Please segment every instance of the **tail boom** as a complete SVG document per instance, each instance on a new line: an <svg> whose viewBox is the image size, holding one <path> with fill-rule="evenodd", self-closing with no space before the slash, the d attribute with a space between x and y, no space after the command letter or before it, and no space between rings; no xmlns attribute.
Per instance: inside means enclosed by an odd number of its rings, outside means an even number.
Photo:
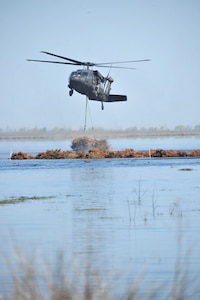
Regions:
<svg viewBox="0 0 200 300"><path fill-rule="evenodd" d="M111 94L111 96L110 94L105 102L116 102L123 101L127 101L127 96L125 95L119 95Z"/></svg>

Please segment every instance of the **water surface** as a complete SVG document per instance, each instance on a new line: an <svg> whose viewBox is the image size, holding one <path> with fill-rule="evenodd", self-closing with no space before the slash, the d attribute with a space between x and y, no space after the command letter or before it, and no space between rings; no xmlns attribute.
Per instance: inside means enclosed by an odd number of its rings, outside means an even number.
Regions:
<svg viewBox="0 0 200 300"><path fill-rule="evenodd" d="M175 267L178 259L183 269L187 268L187 274L191 286L193 275L199 275L200 265L200 243L199 239L200 225L200 159L195 158L139 159L129 159L59 160L41 160L15 161L4 159L0 159L0 202L7 199L7 204L0 205L0 247L1 251L0 264L0 278L5 286L10 284L8 279L5 275L7 267L3 256L12 256L14 243L27 253L37 253L51 264L55 264L56 253L61 250L65 253L67 259L77 258L80 263L80 270L84 270L89 262L101 270L108 281L117 273L123 275L119 282L119 290L127 283L132 281L143 271L143 280L147 286L152 286L166 282L170 284L174 281ZM19 199L23 196L28 200L12 204L13 199Z"/></svg>

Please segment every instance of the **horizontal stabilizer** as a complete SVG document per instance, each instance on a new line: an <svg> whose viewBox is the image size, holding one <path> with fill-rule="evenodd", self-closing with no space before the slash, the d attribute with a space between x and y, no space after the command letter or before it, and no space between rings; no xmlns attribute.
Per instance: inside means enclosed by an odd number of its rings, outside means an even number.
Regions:
<svg viewBox="0 0 200 300"><path fill-rule="evenodd" d="M109 94L108 100L105 102L114 102L123 101L127 101L127 96L125 95L117 95L111 94L110 96Z"/></svg>

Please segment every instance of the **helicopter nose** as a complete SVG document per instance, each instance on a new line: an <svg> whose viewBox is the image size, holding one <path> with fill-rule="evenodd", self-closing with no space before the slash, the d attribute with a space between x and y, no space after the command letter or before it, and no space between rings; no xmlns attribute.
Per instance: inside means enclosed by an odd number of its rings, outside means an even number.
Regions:
<svg viewBox="0 0 200 300"><path fill-rule="evenodd" d="M72 72L69 77L69 83L72 84L70 83L74 82L75 78L75 76Z"/></svg>

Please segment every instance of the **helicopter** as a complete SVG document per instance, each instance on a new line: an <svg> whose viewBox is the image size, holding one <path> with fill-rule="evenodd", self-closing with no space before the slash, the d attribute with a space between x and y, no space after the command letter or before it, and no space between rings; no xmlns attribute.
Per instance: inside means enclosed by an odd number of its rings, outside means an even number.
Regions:
<svg viewBox="0 0 200 300"><path fill-rule="evenodd" d="M72 72L69 77L69 81L68 85L69 89L69 96L73 95L74 90L81 94L86 95L87 99L101 102L101 107L103 111L104 107L103 102L112 102L127 101L127 95L122 95L110 94L111 89L111 85L114 80L109 74L105 77L97 70L89 69L95 66L99 68L110 68L131 69L135 69L135 68L120 66L112 66L118 64L130 63L150 61L150 59L146 59L130 61L113 62L105 63L100 63L84 62L73 59L48 52L44 51L40 52L61 59L66 60L64 61L38 60L34 59L27 59L27 61L40 62L60 64L70 65L83 66L84 68Z"/></svg>

